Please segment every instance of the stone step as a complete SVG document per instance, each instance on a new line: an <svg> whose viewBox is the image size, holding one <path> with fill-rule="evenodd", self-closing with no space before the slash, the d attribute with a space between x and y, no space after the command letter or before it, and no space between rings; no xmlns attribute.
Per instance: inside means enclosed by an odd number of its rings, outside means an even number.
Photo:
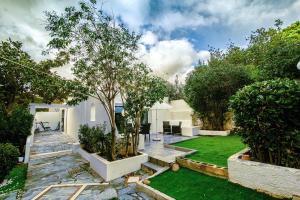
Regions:
<svg viewBox="0 0 300 200"><path fill-rule="evenodd" d="M147 172L149 171L153 173L153 174L165 168L165 167L160 166L152 163L150 162L145 162L147 163L143 163L141 166L142 170L146 171Z"/></svg>
<svg viewBox="0 0 300 200"><path fill-rule="evenodd" d="M169 167L171 163L167 162L157 158L155 158L151 156L149 156L149 162L162 167Z"/></svg>
<svg viewBox="0 0 300 200"><path fill-rule="evenodd" d="M30 160L37 159L46 158L60 156L65 155L72 154L72 150L64 150L62 151L51 152L36 154L30 155Z"/></svg>

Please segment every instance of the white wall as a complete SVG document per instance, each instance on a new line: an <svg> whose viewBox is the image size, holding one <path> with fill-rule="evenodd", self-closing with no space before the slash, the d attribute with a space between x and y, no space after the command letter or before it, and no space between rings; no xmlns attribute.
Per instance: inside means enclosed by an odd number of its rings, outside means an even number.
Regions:
<svg viewBox="0 0 300 200"><path fill-rule="evenodd" d="M176 100L169 102L172 107L172 108L168 110L157 110L157 114L156 113L156 110L152 110L150 109L148 113L148 120L150 124L151 122L151 132L156 132L156 122L157 124L157 132L163 132L163 121L169 121L171 125L178 125L180 121L181 123L182 121L182 127L192 127L192 119L193 109L183 100ZM157 115L157 121L156 119L156 115Z"/></svg>
<svg viewBox="0 0 300 200"><path fill-rule="evenodd" d="M109 118L104 108L100 102L100 101L94 98L90 98L86 101L82 102L77 105L73 107L68 108L67 113L67 134L71 135L76 138L78 139L78 132L80 125L88 124L90 127L105 123L103 122L106 122L107 126L107 132L111 131L110 130ZM92 109L91 109L94 104L96 112L95 120L91 119L91 113Z"/></svg>
<svg viewBox="0 0 300 200"><path fill-rule="evenodd" d="M229 180L232 182L237 183L243 186L254 189L266 192L281 197L290 198L294 195L300 196L300 169L291 168L272 165L258 162L244 160L238 159L242 154L249 150L244 150L232 156L228 160L228 166Z"/></svg>
<svg viewBox="0 0 300 200"><path fill-rule="evenodd" d="M45 122L49 122L49 125L53 131L56 127L57 129L57 126L60 121L61 116L60 112L36 112L35 117L35 122L39 122L40 121Z"/></svg>

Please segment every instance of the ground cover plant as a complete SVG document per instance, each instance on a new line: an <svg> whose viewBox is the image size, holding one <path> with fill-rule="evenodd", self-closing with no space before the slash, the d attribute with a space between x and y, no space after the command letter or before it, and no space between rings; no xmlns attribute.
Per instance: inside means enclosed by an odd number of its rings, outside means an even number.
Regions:
<svg viewBox="0 0 300 200"><path fill-rule="evenodd" d="M174 145L188 148L197 150L197 152L186 157L193 160L195 160L200 161L226 167L227 165L227 160L230 156L243 149L247 146L246 145L242 143L241 138L238 136L200 136L200 137L193 139L181 142L174 144Z"/></svg>
<svg viewBox="0 0 300 200"><path fill-rule="evenodd" d="M24 188L25 182L27 175L27 165L23 164L18 164L20 165L16 165L10 172L9 175L5 176L8 181L8 183L2 186L0 186L0 194L8 193L8 192Z"/></svg>
<svg viewBox="0 0 300 200"><path fill-rule="evenodd" d="M259 193L255 191L230 182L225 179L222 179L215 177L210 176L184 168L181 168L178 172L169 171L165 172L149 180L151 181L150 186L166 194L179 200L193 199L202 200L272 200L276 199L262 193Z"/></svg>

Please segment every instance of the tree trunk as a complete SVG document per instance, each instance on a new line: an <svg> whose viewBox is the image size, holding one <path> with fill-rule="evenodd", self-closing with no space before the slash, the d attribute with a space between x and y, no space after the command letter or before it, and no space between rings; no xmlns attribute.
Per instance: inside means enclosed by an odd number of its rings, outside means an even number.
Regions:
<svg viewBox="0 0 300 200"><path fill-rule="evenodd" d="M111 138L112 136L111 141L111 160L116 160L116 151L115 147L116 141L116 130L115 115L115 111L114 100L113 100L110 102L109 109L111 120Z"/></svg>

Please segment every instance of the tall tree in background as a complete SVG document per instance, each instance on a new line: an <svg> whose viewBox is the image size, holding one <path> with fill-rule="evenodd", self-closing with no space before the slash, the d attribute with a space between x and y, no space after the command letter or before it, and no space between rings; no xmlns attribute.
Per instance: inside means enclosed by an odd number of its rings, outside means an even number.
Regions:
<svg viewBox="0 0 300 200"><path fill-rule="evenodd" d="M74 62L73 74L75 75L75 81L80 82L87 92L94 95L102 103L109 117L112 136L111 145L112 150L110 159L115 161L116 157L115 149L116 137L115 106L115 98L120 92L120 87L119 83L128 66L135 60L134 53L138 47L137 43L140 37L133 32L131 32L121 24L117 24L113 17L107 15L101 10L97 10L96 5L96 1L90 1L90 3L84 2L80 2L78 9L74 7L67 7L63 14L59 15L54 12L46 12L47 20L47 24L46 28L50 33L52 39L49 43L50 48L68 53ZM88 98L84 95L76 96L76 93L71 103L75 104Z"/></svg>

